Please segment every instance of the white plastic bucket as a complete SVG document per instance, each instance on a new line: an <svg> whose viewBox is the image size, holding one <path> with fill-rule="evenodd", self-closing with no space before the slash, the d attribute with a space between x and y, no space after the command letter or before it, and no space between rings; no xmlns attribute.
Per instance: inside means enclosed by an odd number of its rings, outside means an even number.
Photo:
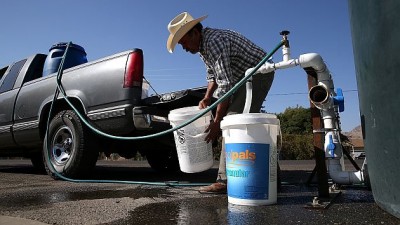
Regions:
<svg viewBox="0 0 400 225"><path fill-rule="evenodd" d="M249 113L247 114L239 114L226 116L221 123L221 127L223 131L223 137L225 141L226 159L226 167L228 194L228 202L233 204L242 205L267 205L277 203L277 138L279 130L279 121L275 115L262 113Z"/></svg>
<svg viewBox="0 0 400 225"><path fill-rule="evenodd" d="M207 129L212 118L211 112L210 111L193 122L182 128L174 131L174 137L181 171L187 173L195 173L205 171L212 167L213 161L212 142L207 143L204 140L207 134L203 132ZM173 128L184 123L191 119L203 111L198 108L198 106L189 107L181 108L170 111L168 118Z"/></svg>

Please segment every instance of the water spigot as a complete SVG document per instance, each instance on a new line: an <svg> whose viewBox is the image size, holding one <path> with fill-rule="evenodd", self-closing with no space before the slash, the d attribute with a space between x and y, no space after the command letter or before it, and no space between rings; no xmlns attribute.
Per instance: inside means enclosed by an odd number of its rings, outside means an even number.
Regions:
<svg viewBox="0 0 400 225"><path fill-rule="evenodd" d="M282 39L283 47L282 46L283 61L287 62L288 61L291 59L290 52L290 50L289 41L287 37L290 33L289 31L285 30L284 30L280 32L280 35L282 35Z"/></svg>
<svg viewBox="0 0 400 225"><path fill-rule="evenodd" d="M290 33L290 31L284 30L280 32L280 36L281 34L283 39L282 41L284 42L284 46L287 47L289 47L289 41L287 37Z"/></svg>

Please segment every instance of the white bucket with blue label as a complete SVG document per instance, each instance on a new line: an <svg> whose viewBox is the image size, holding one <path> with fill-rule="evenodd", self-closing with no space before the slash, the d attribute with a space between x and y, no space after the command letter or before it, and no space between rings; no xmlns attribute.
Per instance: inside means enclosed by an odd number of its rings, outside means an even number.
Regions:
<svg viewBox="0 0 400 225"><path fill-rule="evenodd" d="M225 143L226 157L226 167L228 194L228 202L237 205L264 205L275 204L277 200L277 138L279 131L279 121L275 115L262 113L249 113L247 114L238 114L226 116L221 123L221 127Z"/></svg>

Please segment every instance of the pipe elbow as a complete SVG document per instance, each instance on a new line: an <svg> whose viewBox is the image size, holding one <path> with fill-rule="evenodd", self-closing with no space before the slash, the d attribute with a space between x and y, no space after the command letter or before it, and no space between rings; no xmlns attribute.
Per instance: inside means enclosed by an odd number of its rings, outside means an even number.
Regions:
<svg viewBox="0 0 400 225"><path fill-rule="evenodd" d="M253 67L248 69L247 69L245 73L245 76L248 76L252 71L253 73L254 68Z"/></svg>
<svg viewBox="0 0 400 225"><path fill-rule="evenodd" d="M364 182L364 178L363 173L362 171L343 171L338 159L332 159L334 160L329 160L328 171L329 169L329 174L334 183L341 184L359 184Z"/></svg>
<svg viewBox="0 0 400 225"><path fill-rule="evenodd" d="M364 182L363 175L361 171L338 171L334 172L330 172L329 174L332 179L334 183L341 184L349 185L354 184L360 184Z"/></svg>
<svg viewBox="0 0 400 225"><path fill-rule="evenodd" d="M322 58L319 54L315 53L308 53L299 56L299 62L301 67L304 68L311 67L315 69L317 71L321 71L325 69L325 63L324 63Z"/></svg>

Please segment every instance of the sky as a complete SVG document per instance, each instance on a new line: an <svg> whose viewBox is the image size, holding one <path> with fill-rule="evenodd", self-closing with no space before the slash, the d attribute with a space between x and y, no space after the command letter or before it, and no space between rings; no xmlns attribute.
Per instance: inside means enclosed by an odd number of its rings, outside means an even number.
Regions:
<svg viewBox="0 0 400 225"><path fill-rule="evenodd" d="M198 55L193 55L182 50L179 44L172 55L166 50L166 43L169 33L167 29L168 22L181 12L188 11L194 18L209 15L201 24L206 27L236 30L248 38L268 52L281 41L280 31L287 30L291 32L289 36L292 59L306 53L317 53L321 55L330 70L335 87L343 89L345 101L345 111L340 114L342 131L349 131L360 124L358 94L347 0L324 1L318 0L249 0L245 1L233 0L170 0L166 1L160 0L135 1L131 0L64 0L38 0L34 1L18 0L6 0L1 3L0 24L2 28L0 35L0 68L16 61L37 53L48 53L49 48L55 43L72 41L86 49L88 61L91 61L133 48L141 48L144 53L145 77L158 94L206 85L206 76L204 64ZM309 107L307 76L301 67L276 71L274 82L264 104L266 112L279 114L289 107ZM280 49L272 56L275 62L282 61L282 53ZM150 90L150 95L155 92Z"/></svg>

